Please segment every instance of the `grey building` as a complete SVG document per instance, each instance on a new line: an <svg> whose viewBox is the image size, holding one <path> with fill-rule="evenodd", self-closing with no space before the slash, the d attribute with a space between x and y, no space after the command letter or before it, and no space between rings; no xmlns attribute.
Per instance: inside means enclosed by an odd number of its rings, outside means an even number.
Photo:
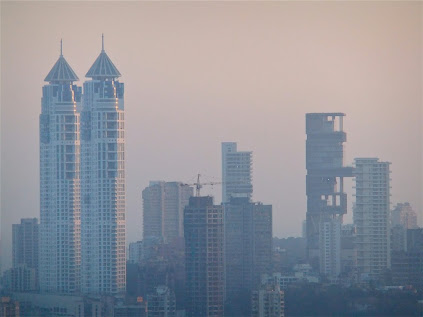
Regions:
<svg viewBox="0 0 423 317"><path fill-rule="evenodd" d="M390 238L391 239L390 244L391 252L398 251L405 251L407 247L407 229L405 228L401 225L396 225L391 227L391 231Z"/></svg>
<svg viewBox="0 0 423 317"><path fill-rule="evenodd" d="M392 251L391 260L392 281L394 285L412 285L417 288L422 289L423 285L423 228L418 228L416 229L410 229L406 230L406 237L405 250L396 250Z"/></svg>
<svg viewBox="0 0 423 317"><path fill-rule="evenodd" d="M20 292L37 291L38 287L37 270L29 267L23 264L9 269L4 272L2 280L2 286L8 290Z"/></svg>
<svg viewBox="0 0 423 317"><path fill-rule="evenodd" d="M357 268L361 278L365 280L379 280L390 266L390 203L390 162L382 162L377 158L355 158L355 190L356 200L353 215L354 223L357 231L355 240L357 251Z"/></svg>
<svg viewBox="0 0 423 317"><path fill-rule="evenodd" d="M284 291L280 289L280 286L278 282L272 280L262 284L259 290L253 291L251 299L252 303L252 317L285 317L285 312Z"/></svg>
<svg viewBox="0 0 423 317"><path fill-rule="evenodd" d="M356 231L356 227L352 224L345 224L347 225L342 225L341 230L341 272L345 275L351 275L356 267L357 263L357 253L355 245Z"/></svg>
<svg viewBox="0 0 423 317"><path fill-rule="evenodd" d="M24 219L21 219L21 224L12 224L12 257L13 267L24 265L30 268L38 270L39 248L39 226L37 218L28 218Z"/></svg>
<svg viewBox="0 0 423 317"><path fill-rule="evenodd" d="M392 226L399 225L403 226L406 229L413 229L418 228L417 223L417 216L416 212L412 209L411 205L407 202L403 203L398 203L394 208L391 213L391 220Z"/></svg>
<svg viewBox="0 0 423 317"><path fill-rule="evenodd" d="M272 266L272 206L249 202L248 198L231 198L230 203L224 204L225 234L225 284L226 300L231 308L235 309L235 313L242 314L251 295L251 291L259 287L262 274L271 274Z"/></svg>
<svg viewBox="0 0 423 317"><path fill-rule="evenodd" d="M129 243L129 254L128 259L129 263L134 264L140 264L144 257L144 245L143 241L135 241L137 242L133 242Z"/></svg>
<svg viewBox="0 0 423 317"><path fill-rule="evenodd" d="M187 317L222 317L224 312L224 238L223 215L223 206L219 205L213 205L213 198L209 196L205 197L191 197L187 206L184 211L185 250L186 268L186 305Z"/></svg>
<svg viewBox="0 0 423 317"><path fill-rule="evenodd" d="M142 193L143 203L143 232L144 240L153 237L163 239L164 242L170 242L177 238L181 238L184 236L183 229L183 212L186 205L188 205L189 199L193 194L193 188L187 185L177 182L151 181L148 187L145 188Z"/></svg>
<svg viewBox="0 0 423 317"><path fill-rule="evenodd" d="M20 307L19 302L18 302L14 300L9 297L1 297L0 300L0 317L17 317L22 316L20 313Z"/></svg>
<svg viewBox="0 0 423 317"><path fill-rule="evenodd" d="M252 151L237 151L237 143L233 142L222 142L222 202L224 203L229 202L231 197L242 197L250 199L252 198L253 189L252 180Z"/></svg>
<svg viewBox="0 0 423 317"><path fill-rule="evenodd" d="M343 121L344 113L308 113L306 116L306 132L307 136L306 145L306 167L307 171L306 182L307 207L306 220L306 231L308 256L311 262L317 266L319 262L319 230L321 222L336 218L342 223L343 216L347 211L347 196L344 190L344 177L352 177L353 167L345 167L343 161L343 144L346 140L346 134L343 130Z"/></svg>
<svg viewBox="0 0 423 317"><path fill-rule="evenodd" d="M155 293L147 295L147 313L146 317L176 317L176 301L174 292L170 290L167 286L158 286Z"/></svg>

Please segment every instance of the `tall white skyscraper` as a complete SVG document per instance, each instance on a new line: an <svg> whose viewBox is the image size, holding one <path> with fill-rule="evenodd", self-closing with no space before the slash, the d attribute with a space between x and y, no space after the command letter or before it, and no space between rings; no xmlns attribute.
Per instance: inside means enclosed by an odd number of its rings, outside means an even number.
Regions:
<svg viewBox="0 0 423 317"><path fill-rule="evenodd" d="M222 202L225 203L230 201L230 197L245 197L251 200L253 191L252 180L252 151L237 151L237 143L233 142L222 142Z"/></svg>
<svg viewBox="0 0 423 317"><path fill-rule="evenodd" d="M40 290L44 292L71 294L79 291L80 241L80 169L79 165L80 143L80 119L77 108L81 99L81 88L73 84L78 78L63 56L61 51L61 55L45 79L48 84L43 87L42 106L40 118L40 220L39 239L40 245L39 270Z"/></svg>
<svg viewBox="0 0 423 317"><path fill-rule="evenodd" d="M355 207L353 212L354 223L356 227L357 267L362 278L374 280L379 279L386 269L390 267L390 226L389 222L390 212L390 175L389 162L380 162L378 158L355 158L355 167L356 197Z"/></svg>
<svg viewBox="0 0 423 317"><path fill-rule="evenodd" d="M181 238L184 236L183 231L183 216L184 208L188 205L190 196L193 196L193 188L185 184L177 182L151 181L149 186L144 189L142 193L143 203L143 233L144 239L154 237L162 239L166 242L170 242L177 237Z"/></svg>
<svg viewBox="0 0 423 317"><path fill-rule="evenodd" d="M125 226L125 185L124 148L124 85L117 80L121 75L106 53L103 45L101 52L86 75L90 79L84 83L84 89L83 110L81 116L81 289L84 294L120 294L124 292L126 283Z"/></svg>

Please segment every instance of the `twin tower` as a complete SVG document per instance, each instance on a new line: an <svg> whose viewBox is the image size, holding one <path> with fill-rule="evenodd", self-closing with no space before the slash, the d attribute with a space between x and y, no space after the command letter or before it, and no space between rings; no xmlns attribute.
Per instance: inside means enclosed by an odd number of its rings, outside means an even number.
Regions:
<svg viewBox="0 0 423 317"><path fill-rule="evenodd" d="M78 78L61 53L59 58L45 79L48 83L42 89L42 108L40 118L40 248L39 279L41 292L59 294L117 295L125 292L126 274L125 227L124 104L124 85L117 80L121 75L104 50L104 40L101 52L87 73L83 88L75 84Z"/></svg>

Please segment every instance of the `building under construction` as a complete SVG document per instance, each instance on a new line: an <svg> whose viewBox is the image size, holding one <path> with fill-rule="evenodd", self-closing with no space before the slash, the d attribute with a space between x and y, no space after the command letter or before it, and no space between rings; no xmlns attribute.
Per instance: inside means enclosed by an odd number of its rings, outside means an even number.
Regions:
<svg viewBox="0 0 423 317"><path fill-rule="evenodd" d="M333 220L342 221L342 217L347 211L347 196L344 192L343 183L345 177L353 177L353 168L343 166L343 144L346 140L346 134L343 130L343 121L344 113L308 113L306 116L306 132L307 136L306 145L306 167L307 171L306 182L307 207L306 222L307 251L310 262L314 264L318 264L319 250L319 229L320 223Z"/></svg>

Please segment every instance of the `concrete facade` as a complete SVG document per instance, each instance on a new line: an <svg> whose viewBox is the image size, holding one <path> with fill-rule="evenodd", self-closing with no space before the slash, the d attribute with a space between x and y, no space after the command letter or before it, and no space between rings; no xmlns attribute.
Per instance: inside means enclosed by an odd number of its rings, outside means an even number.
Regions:
<svg viewBox="0 0 423 317"><path fill-rule="evenodd" d="M272 206L249 202L248 198L232 198L230 203L224 204L225 216L225 251L226 299L229 300L236 297L243 292L250 294L252 290L257 289L260 284L261 274L271 274L272 252Z"/></svg>
<svg viewBox="0 0 423 317"><path fill-rule="evenodd" d="M339 219L335 218L336 219L329 219L320 222L319 235L319 245L320 273L330 278L337 278L341 271L341 224Z"/></svg>
<svg viewBox="0 0 423 317"><path fill-rule="evenodd" d="M356 236L357 262L358 272L362 279L377 280L381 278L383 273L390 267L390 170L390 162L382 162L377 158L355 158L355 191L356 199L353 217L357 232Z"/></svg>
<svg viewBox="0 0 423 317"><path fill-rule="evenodd" d="M183 214L184 208L188 205L189 199L193 194L193 188L187 185L177 182L152 181L148 187L144 189L142 193L143 203L143 233L144 239L154 237L162 239L165 242L170 242L177 238L181 238L184 236L183 225Z"/></svg>
<svg viewBox="0 0 423 317"><path fill-rule="evenodd" d="M337 218L342 224L343 215L347 213L347 196L344 190L344 177L352 177L353 168L344 166L343 159L343 144L346 140L346 134L343 130L343 117L346 115L342 113L308 113L306 116L306 132L307 136L306 145L306 167L307 171L306 182L307 207L306 220L306 225L307 247L309 260L314 266L318 266L319 262L319 238L320 222Z"/></svg>
<svg viewBox="0 0 423 317"><path fill-rule="evenodd" d="M223 206L213 205L213 198L209 196L204 197L191 197L189 201L189 205L185 207L184 216L186 271L186 317L223 317L224 313L224 238L223 215Z"/></svg>
<svg viewBox="0 0 423 317"><path fill-rule="evenodd" d="M238 198L243 197L251 200L253 192L252 177L252 152L246 151L237 151L237 143L233 142L223 142L222 145L222 202L224 203L229 202L231 197Z"/></svg>

